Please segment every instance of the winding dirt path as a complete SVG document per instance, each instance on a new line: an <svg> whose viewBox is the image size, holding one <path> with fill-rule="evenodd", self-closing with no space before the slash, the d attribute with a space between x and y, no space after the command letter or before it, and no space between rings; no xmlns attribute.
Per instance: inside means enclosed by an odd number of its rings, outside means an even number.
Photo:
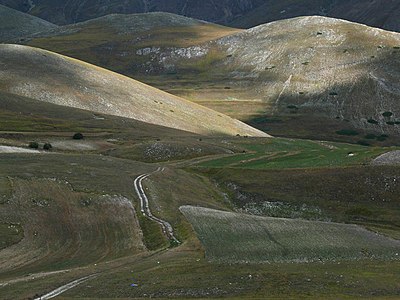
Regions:
<svg viewBox="0 0 400 300"><path fill-rule="evenodd" d="M44 295L34 299L35 300L46 300L51 299L75 287L84 282L97 276L97 274L93 274L88 276L87 276L73 281L58 288Z"/></svg>
<svg viewBox="0 0 400 300"><path fill-rule="evenodd" d="M165 236L171 241L177 243L175 244L180 244L180 241L175 237L173 229L170 223L164 220L158 218L153 215L150 209L149 204L149 200L143 188L142 184L143 180L155 173L164 171L164 167L159 167L157 170L151 173L143 174L139 176L135 179L134 184L135 190L140 200L141 212L149 219L159 224L161 227Z"/></svg>

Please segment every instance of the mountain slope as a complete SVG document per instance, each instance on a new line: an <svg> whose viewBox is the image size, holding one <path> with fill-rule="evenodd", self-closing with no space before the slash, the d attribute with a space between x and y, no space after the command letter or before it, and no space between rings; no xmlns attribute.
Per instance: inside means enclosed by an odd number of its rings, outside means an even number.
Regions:
<svg viewBox="0 0 400 300"><path fill-rule="evenodd" d="M278 123L285 122L285 118L303 118L299 125L292 124L288 127L305 126L310 123L318 130L332 130L333 135L337 131L353 128L383 134L400 134L400 128L400 88L398 84L400 77L400 34L381 30L346 21L323 17L302 17L288 20L274 22L197 46L202 54L195 58L184 58L176 56L174 51L162 53L144 53L149 63L148 70L155 68L164 68L176 74L175 91L160 80L157 87L176 93L228 114L235 115L239 112L242 120L255 120L267 129L274 125L265 116L285 116L279 119ZM333 121L335 129L329 129ZM147 83L155 78L148 78ZM188 78L193 79L188 85ZM320 125L322 120L326 127Z"/></svg>
<svg viewBox="0 0 400 300"><path fill-rule="evenodd" d="M36 33L45 31L56 28L57 26L53 24L43 20L27 14L22 13L16 10L0 5L0 42L4 42Z"/></svg>
<svg viewBox="0 0 400 300"><path fill-rule="evenodd" d="M400 3L396 0L278 0L223 0L219 1L207 0L200 1L192 0L183 1L179 0L132 0L122 1L116 0L104 1L94 0L82 1L38 0L30 2L26 0L0 0L0 3L61 25L75 23L114 13L121 13L125 14L158 11L169 12L234 27L247 28L273 21L302 16L319 15L344 19L394 31L400 31L400 24L398 20L400 16Z"/></svg>
<svg viewBox="0 0 400 300"><path fill-rule="evenodd" d="M211 110L189 102L123 76L98 67L46 51L24 46L12 45L0 45L0 63L2 67L0 74L0 89L6 92L56 104L78 108L113 115L131 118L145 122L202 134L217 134L266 136L265 134L240 122Z"/></svg>
<svg viewBox="0 0 400 300"><path fill-rule="evenodd" d="M326 16L343 19L393 31L400 31L400 24L398 21L400 17L400 3L395 0L334 0L305 0L295 1L287 0L283 1L271 0L265 0L263 4L243 15L236 18L227 24L231 26L243 28L249 28L257 25L279 20L301 16L310 16L315 15Z"/></svg>
<svg viewBox="0 0 400 300"><path fill-rule="evenodd" d="M37 34L20 42L31 46L45 49L82 60L135 78L136 74L147 72L147 60L141 54L145 52L157 51L162 52L169 48L179 49L196 45L214 39L220 38L227 35L239 32L238 30L167 13L148 13L146 14L135 14L129 15L115 14L76 24L61 27L43 34ZM196 49L194 48L189 51L181 52L180 56L196 55ZM161 71L156 68L155 72Z"/></svg>
<svg viewBox="0 0 400 300"><path fill-rule="evenodd" d="M46 0L37 0L30 4L25 0L1 0L0 3L40 17L60 25L75 23L114 13L122 13L126 14L135 13L141 13L159 11L169 12L218 23L225 23L230 20L235 16L242 15L246 12L256 7L264 1L261 0L220 0L222 1L206 0L201 1L193 0L188 0L184 1L178 0L132 0L122 1L118 0L102 1L98 0L78 1Z"/></svg>

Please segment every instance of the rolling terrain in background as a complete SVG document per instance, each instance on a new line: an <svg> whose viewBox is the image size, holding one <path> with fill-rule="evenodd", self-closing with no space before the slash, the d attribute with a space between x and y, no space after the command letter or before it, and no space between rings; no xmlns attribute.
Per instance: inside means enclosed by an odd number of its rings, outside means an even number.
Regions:
<svg viewBox="0 0 400 300"><path fill-rule="evenodd" d="M97 64L140 80L173 94L193 101L239 119L274 135L359 142L365 144L389 144L394 142L399 134L400 117L398 103L399 96L398 77L400 34L394 33L340 20L322 17L304 17L270 23L244 31L238 31L167 14L146 14L129 16L115 15L57 29L50 33L26 39L22 43L55 51ZM141 29L123 31L117 27L128 24L140 24ZM155 17L163 24L164 28L148 26ZM104 24L109 24L110 31L102 29ZM171 34L180 35L178 39L170 39Z"/></svg>
<svg viewBox="0 0 400 300"><path fill-rule="evenodd" d="M220 1L206 0L200 2L195 0L182 1L178 0L131 0L122 2L117 0L113 0L105 2L97 0L82 1L42 0L1 0L0 3L13 8L39 17L59 25L81 22L109 14L116 13L128 14L153 12L157 11L168 12L233 27L248 28L273 21L302 16L320 15L343 19L393 31L400 31L400 26L397 20L400 16L400 6L397 0L311 0L292 1L288 0L281 1L275 0L224 0Z"/></svg>
<svg viewBox="0 0 400 300"><path fill-rule="evenodd" d="M400 259L400 147L399 67L400 34L324 16L339 13L383 27L392 25L398 10L395 2L367 1L266 1L262 0L186 1L133 0L123 1L0 0L4 4L28 13L22 13L0 6L0 37L5 44L0 44L0 294L2 299L47 299L57 294L60 299L222 298L237 299L326 299L395 298L399 295ZM325 15L282 20L245 30L227 27L155 10L161 10L243 27L256 25L261 22L309 13ZM42 17L58 25L50 24L31 15Z"/></svg>
<svg viewBox="0 0 400 300"><path fill-rule="evenodd" d="M57 28L57 26L53 24L33 16L26 14L20 12L2 5L0 5L0 42L5 42L14 40L18 38L26 36L39 32L41 32Z"/></svg>

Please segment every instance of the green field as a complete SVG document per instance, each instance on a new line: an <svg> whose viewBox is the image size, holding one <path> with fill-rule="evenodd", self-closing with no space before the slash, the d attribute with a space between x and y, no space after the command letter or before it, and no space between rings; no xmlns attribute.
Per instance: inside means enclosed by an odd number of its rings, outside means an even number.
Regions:
<svg viewBox="0 0 400 300"><path fill-rule="evenodd" d="M389 151L392 148L367 147L351 144L344 144L332 142L323 142L304 140L277 138L272 139L260 140L257 144L253 141L245 142L238 142L248 153L244 153L207 161L201 163L197 166L208 168L231 168L254 169L276 169L299 168L334 167L368 164L374 158L385 152Z"/></svg>

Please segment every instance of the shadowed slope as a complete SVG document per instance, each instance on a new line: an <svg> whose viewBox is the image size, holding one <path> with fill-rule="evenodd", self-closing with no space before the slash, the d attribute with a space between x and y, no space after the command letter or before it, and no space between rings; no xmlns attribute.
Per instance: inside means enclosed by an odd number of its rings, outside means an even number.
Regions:
<svg viewBox="0 0 400 300"><path fill-rule="evenodd" d="M0 74L0 87L2 91L24 96L34 99L61 105L89 110L96 112L136 119L145 122L202 134L254 135L259 136L267 136L261 132L240 122L206 108L202 107L115 73L66 57L49 52L24 46L10 45L1 45L0 50L0 63L2 67Z"/></svg>
<svg viewBox="0 0 400 300"><path fill-rule="evenodd" d="M4 42L9 41L16 38L20 38L29 35L39 32L47 31L52 29L57 28L57 26L44 20L38 18L27 14L22 13L16 10L0 5L0 42Z"/></svg>

